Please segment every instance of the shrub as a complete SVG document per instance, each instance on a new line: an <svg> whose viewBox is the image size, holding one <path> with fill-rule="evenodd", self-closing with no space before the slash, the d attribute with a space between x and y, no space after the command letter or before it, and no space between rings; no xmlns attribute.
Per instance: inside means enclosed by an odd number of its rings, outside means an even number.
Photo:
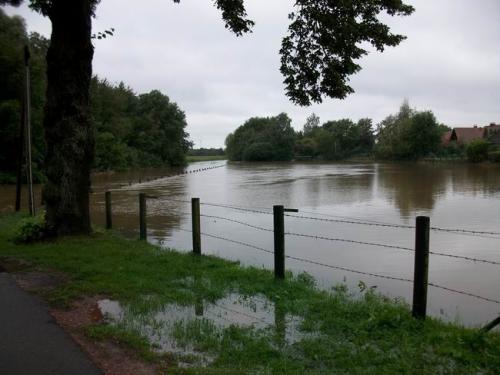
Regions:
<svg viewBox="0 0 500 375"><path fill-rule="evenodd" d="M471 142L467 147L466 152L468 160L472 162L480 162L484 161L488 159L488 153L489 143L485 140L479 139Z"/></svg>
<svg viewBox="0 0 500 375"><path fill-rule="evenodd" d="M15 234L13 238L15 243L24 243L24 244L36 242L41 240L45 238L47 233L47 227L45 221L45 212L36 216L27 218L22 220L19 225L16 229Z"/></svg>
<svg viewBox="0 0 500 375"><path fill-rule="evenodd" d="M495 150L497 151L493 151L488 154L489 160L493 162L500 162L500 150Z"/></svg>

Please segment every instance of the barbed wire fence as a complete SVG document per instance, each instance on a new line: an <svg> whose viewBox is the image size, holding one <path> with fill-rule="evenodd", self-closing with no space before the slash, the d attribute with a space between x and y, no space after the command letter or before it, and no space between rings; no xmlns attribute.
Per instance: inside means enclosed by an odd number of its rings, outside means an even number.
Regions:
<svg viewBox="0 0 500 375"><path fill-rule="evenodd" d="M275 262L275 275L279 274L278 270L282 267L282 274L284 278L284 260L287 259L303 263L376 278L413 284L414 288L413 315L418 318L425 318L427 302L427 287L430 287L500 305L500 300L493 298L439 284L428 280L428 264L430 255L493 266L500 266L500 261L469 256L452 254L452 251L436 250L429 250L429 231L460 235L479 236L486 236L491 239L500 239L500 232L488 230L472 230L461 228L447 228L428 226L422 231L417 218L417 226L399 224L395 224L344 216L324 215L329 217L315 217L312 211L307 215L289 214L283 206L274 206L273 210L263 207L248 207L220 203L200 202L197 197L191 200L175 199L165 195L150 197L151 198L174 203L191 204L192 229L176 228L177 230L189 233L193 236L193 250L198 249L195 253L201 254L201 237L210 238L251 249L274 256ZM383 248L415 254L415 274L413 279L376 273L287 254L285 253L284 242L285 236L317 241L349 243L371 247ZM326 223L376 227L403 230L414 230L416 234L416 248L405 247L398 245L365 241L350 238L332 237L289 231L285 231L284 224L285 217L296 220L318 221ZM236 239L201 231L200 218L223 221L255 230L260 232L273 233L275 246L273 250ZM201 213L200 206L226 209L241 213L273 216L273 228L256 225L249 222L224 216ZM140 208L141 228L140 232L142 240L147 238L146 221L146 195L141 192L143 203ZM423 249L418 247L419 240L423 245ZM422 238L419 238L419 231L424 234ZM106 209L107 215L111 216L111 212ZM424 266L418 265L423 262ZM277 212L282 214L277 216Z"/></svg>
<svg viewBox="0 0 500 375"><path fill-rule="evenodd" d="M217 165L212 165L207 167L197 168L185 168L180 171L164 174L154 177L146 177L144 178L140 177L135 180L128 179L127 186L114 189L106 189L107 192L141 192L144 188L144 184L146 184L157 181L180 177L216 169L221 168L227 166L224 164ZM99 194L100 192L91 191L92 194ZM132 187L135 185L142 185L135 188Z"/></svg>

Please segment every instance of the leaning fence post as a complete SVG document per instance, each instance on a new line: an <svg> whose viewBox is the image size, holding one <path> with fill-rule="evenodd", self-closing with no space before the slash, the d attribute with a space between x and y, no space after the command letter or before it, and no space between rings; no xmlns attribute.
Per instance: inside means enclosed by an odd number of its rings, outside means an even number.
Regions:
<svg viewBox="0 0 500 375"><path fill-rule="evenodd" d="M420 216L416 218L415 247L414 280L412 316L421 320L426 318L427 297L428 279L429 259L429 243L430 217Z"/></svg>
<svg viewBox="0 0 500 375"><path fill-rule="evenodd" d="M485 333L490 331L498 325L500 325L500 316L498 317L489 323L480 330L480 332Z"/></svg>
<svg viewBox="0 0 500 375"><path fill-rule="evenodd" d="M285 245L284 222L284 206L280 205L273 206L274 224L274 273L276 279L285 279Z"/></svg>
<svg viewBox="0 0 500 375"><path fill-rule="evenodd" d="M139 196L139 209L140 231L140 240L147 240L147 235L146 214L146 194L144 193L140 193Z"/></svg>
<svg viewBox="0 0 500 375"><path fill-rule="evenodd" d="M110 191L106 191L105 194L105 200L106 220L106 229L112 229L112 208L111 197L111 193Z"/></svg>
<svg viewBox="0 0 500 375"><path fill-rule="evenodd" d="M201 240L200 217L200 198L192 198L192 229L193 249L193 253L197 255L201 255Z"/></svg>

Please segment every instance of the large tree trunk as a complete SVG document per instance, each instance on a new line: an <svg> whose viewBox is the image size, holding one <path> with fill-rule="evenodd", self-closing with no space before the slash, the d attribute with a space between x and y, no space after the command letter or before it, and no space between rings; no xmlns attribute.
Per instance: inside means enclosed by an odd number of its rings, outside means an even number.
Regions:
<svg viewBox="0 0 500 375"><path fill-rule="evenodd" d="M51 41L47 56L47 100L45 109L44 126L47 149L45 164L46 175L48 180L45 186L43 195L46 206L46 218L48 226L56 235L87 234L91 231L89 211L90 172L94 151L94 137L90 117L89 93L92 70L93 47L91 41L91 22L92 12L90 0L53 0L49 15L52 25Z"/></svg>

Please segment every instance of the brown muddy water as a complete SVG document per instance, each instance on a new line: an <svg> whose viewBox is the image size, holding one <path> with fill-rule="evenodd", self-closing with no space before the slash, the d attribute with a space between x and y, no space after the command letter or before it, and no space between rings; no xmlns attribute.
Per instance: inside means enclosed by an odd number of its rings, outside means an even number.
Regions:
<svg viewBox="0 0 500 375"><path fill-rule="evenodd" d="M159 178L179 171L160 169L94 175L91 209L94 225L104 225L104 191L112 190L114 227L133 237L138 236L138 191L161 197L148 201L148 235L151 242L183 251L191 250L191 220L189 199L193 197L200 197L202 215L201 222L202 232L216 237L202 236L202 252L248 264L272 268L272 255L244 245L215 238L219 237L273 250L273 234L224 219L229 219L272 230L272 206L278 204L299 209L298 215L327 220L320 220L286 217L286 232L414 248L414 229L368 225L384 223L413 226L417 215L430 216L433 227L500 233L500 165L443 164L309 163L269 163L263 164L216 162L192 163L186 170L223 166L213 169L171 177ZM341 241L331 241L286 235L286 255L354 270L398 278L413 279L413 255L411 251ZM500 266L431 254L429 277L431 283L500 301ZM500 304L436 288L429 287L428 311L431 315L473 326L482 325L500 314ZM320 286L328 288L338 283L346 283L352 291L357 291L360 281L388 296L411 300L412 287L410 283L380 278L287 259L286 268L296 273L306 271L317 279ZM431 251L500 262L500 235L431 231ZM0 211L13 211L14 186L0 186ZM202 204L203 202L265 212L259 213ZM208 311L213 315L221 311L213 305Z"/></svg>

